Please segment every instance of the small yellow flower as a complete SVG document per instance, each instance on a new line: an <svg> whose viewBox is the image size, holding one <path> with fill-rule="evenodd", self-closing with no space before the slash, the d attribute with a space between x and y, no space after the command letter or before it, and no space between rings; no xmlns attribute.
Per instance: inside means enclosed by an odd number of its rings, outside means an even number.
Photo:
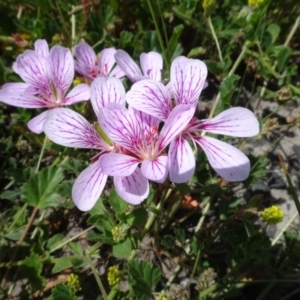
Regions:
<svg viewBox="0 0 300 300"><path fill-rule="evenodd" d="M68 276L67 281L67 286L70 287L76 294L76 292L81 290L80 282L79 279L78 275L77 275L73 273L72 273Z"/></svg>
<svg viewBox="0 0 300 300"><path fill-rule="evenodd" d="M124 225L122 226L115 226L111 231L113 238L114 241L118 243L124 240L126 240L125 239L127 235L128 226Z"/></svg>
<svg viewBox="0 0 300 300"><path fill-rule="evenodd" d="M215 0L203 0L202 6L203 6L204 11L208 14L210 14L214 7L216 2Z"/></svg>
<svg viewBox="0 0 300 300"><path fill-rule="evenodd" d="M284 214L282 210L277 206L273 205L273 206L267 208L262 212L261 216L264 222L267 222L271 224L275 224L279 223L283 220Z"/></svg>
<svg viewBox="0 0 300 300"><path fill-rule="evenodd" d="M155 295L155 300L168 300L166 295L157 295L156 297Z"/></svg>
<svg viewBox="0 0 300 300"><path fill-rule="evenodd" d="M120 271L117 266L112 266L110 267L109 267L107 275L108 282L111 287L117 285L120 281L122 277L122 275Z"/></svg>
<svg viewBox="0 0 300 300"><path fill-rule="evenodd" d="M73 81L73 85L75 86L80 84L83 83L84 83L84 81L83 77L76 77Z"/></svg>
<svg viewBox="0 0 300 300"><path fill-rule="evenodd" d="M248 0L248 5L256 8L257 7L261 6L265 1L266 0Z"/></svg>

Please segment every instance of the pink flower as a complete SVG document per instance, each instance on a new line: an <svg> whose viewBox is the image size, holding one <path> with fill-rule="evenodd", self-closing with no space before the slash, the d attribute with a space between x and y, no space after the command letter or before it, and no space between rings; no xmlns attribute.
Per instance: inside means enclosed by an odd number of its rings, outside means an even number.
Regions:
<svg viewBox="0 0 300 300"><path fill-rule="evenodd" d="M82 42L75 46L74 50L77 61L75 61L75 70L80 74L91 81L98 77L109 77L107 76L121 78L125 75L118 65L114 67L116 62L114 56L116 52L117 52L115 48L111 48L103 49L99 58L96 55L94 51L91 46L86 43Z"/></svg>
<svg viewBox="0 0 300 300"><path fill-rule="evenodd" d="M259 124L253 113L249 110L244 108L232 108L223 112L217 116L209 120L200 120L192 119L190 122L170 144L169 153L169 169L171 181L178 183L187 182L192 176L195 169L195 158L189 142L190 140L195 147L197 143L206 154L210 164L217 173L228 181L240 181L244 180L249 176L250 168L250 163L248 158L239 150L228 144L213 138L205 136L201 136L201 132L205 132L217 134L222 134L237 137L248 137L255 136L259 131ZM162 84L153 80L143 80L135 83L127 94L126 97L127 102L134 108L150 115L155 116L165 122L173 110L174 103L176 108L180 105L191 105L196 108L201 91L205 85L205 81L207 74L207 69L204 63L198 60L190 59L183 57L178 57L173 62L171 68L171 79L169 85L173 92L171 97L170 88L166 87Z"/></svg>
<svg viewBox="0 0 300 300"><path fill-rule="evenodd" d="M97 132L89 122L79 114L66 108L59 108L51 110L44 124L44 131L49 139L58 144L68 147L95 149L100 152L92 159L92 163L82 172L76 180L72 189L72 197L75 204L81 211L86 211L92 208L100 196L103 190L107 180L107 175L103 173L100 165L98 161L99 157L105 153L118 151L118 146L111 143ZM96 78L91 85L91 102L96 114L109 102L117 103L120 105L125 105L125 90L120 80L116 78Z"/></svg>
<svg viewBox="0 0 300 300"><path fill-rule="evenodd" d="M138 169L138 165L141 164L140 168L142 177L160 183L164 182L168 174L168 155L164 150L181 131L185 129L194 114L194 108L187 105L179 105L171 112L162 128L160 133L158 129L159 121L158 119L137 111L131 108L127 109L117 105L108 105L99 113L99 123L107 135L112 141L120 146L122 153L108 153L101 156L99 161L104 173L113 176L119 176L124 177L129 176ZM119 192L122 187L115 186L121 196L126 200L126 192L132 187L128 184L123 187L123 193ZM145 195L141 195L139 202L144 200Z"/></svg>
<svg viewBox="0 0 300 300"><path fill-rule="evenodd" d="M141 53L140 58L141 70L138 66L130 56L126 52L122 50L118 50L115 55L115 58L118 65L126 75L130 81L135 82L144 79L152 79L156 81L161 81L161 78L163 66L163 61L162 57L158 52Z"/></svg>
<svg viewBox="0 0 300 300"><path fill-rule="evenodd" d="M56 45L49 50L46 40L37 40L35 43L35 50L26 50L23 54L19 55L13 66L14 71L26 82L22 83L8 83L3 86L0 92L0 98L2 102L13 106L27 108L41 108L45 107L50 109L88 100L90 96L89 86L85 84L80 84L75 87L69 92L68 91L72 83L74 75L74 61L71 53L69 49ZM29 121L28 126L30 130L36 133L41 133L43 130L43 124L49 111L48 110Z"/></svg>

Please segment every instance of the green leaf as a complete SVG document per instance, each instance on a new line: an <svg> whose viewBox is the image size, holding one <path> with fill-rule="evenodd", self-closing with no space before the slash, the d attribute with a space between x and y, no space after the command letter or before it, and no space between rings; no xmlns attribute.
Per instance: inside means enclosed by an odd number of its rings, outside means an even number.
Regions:
<svg viewBox="0 0 300 300"><path fill-rule="evenodd" d="M20 194L20 190L18 189L14 190L7 190L1 193L0 195L0 199L11 200L17 200L15 199L19 198Z"/></svg>
<svg viewBox="0 0 300 300"><path fill-rule="evenodd" d="M73 267L76 268L80 268L85 266L89 264L87 263L89 263L87 259L77 257L73 257L72 259L71 257L71 262Z"/></svg>
<svg viewBox="0 0 300 300"><path fill-rule="evenodd" d="M101 215L94 215L89 218L87 222L89 223L87 224L93 225L99 230L105 232L105 231L110 232L111 232L112 228L111 220L110 219L110 215L108 214L104 215L105 214Z"/></svg>
<svg viewBox="0 0 300 300"><path fill-rule="evenodd" d="M229 106L231 99L233 93L237 83L240 77L237 75L234 74L224 79L220 85L220 89L221 99L222 103Z"/></svg>
<svg viewBox="0 0 300 300"><path fill-rule="evenodd" d="M124 259L128 258L131 253L132 249L132 246L130 238L128 238L123 242L113 246L113 253L116 258Z"/></svg>
<svg viewBox="0 0 300 300"><path fill-rule="evenodd" d="M103 202L103 198L100 197L97 201L94 206L90 211L89 209L89 213L91 216L98 215L104 214L103 215L107 213L107 211L105 207Z"/></svg>
<svg viewBox="0 0 300 300"><path fill-rule="evenodd" d="M138 208L134 210L126 216L126 220L128 225L135 226L139 226L143 224L147 221L148 214L146 210L143 208Z"/></svg>
<svg viewBox="0 0 300 300"><path fill-rule="evenodd" d="M184 28L185 27L181 24L178 25L174 27L172 35L169 41L167 46L167 50L169 54L169 55L173 57L177 46L178 46L178 41L182 32Z"/></svg>
<svg viewBox="0 0 300 300"><path fill-rule="evenodd" d="M68 245L71 250L75 255L79 256L83 256L84 254L83 255L83 250L81 246L80 245L80 244L74 242L70 242Z"/></svg>
<svg viewBox="0 0 300 300"><path fill-rule="evenodd" d="M66 269L72 267L72 263L71 259L73 258L69 257L62 257L60 258L56 258L55 261L54 267L52 269L52 273L56 273L61 272L61 271Z"/></svg>
<svg viewBox="0 0 300 300"><path fill-rule="evenodd" d="M61 196L65 198L72 198L71 192L72 190L73 185L75 181L76 180L66 180L60 184L56 190L57 193Z"/></svg>
<svg viewBox="0 0 300 300"><path fill-rule="evenodd" d="M202 47L197 47L192 49L191 49L187 56L188 57L190 58L197 57L206 53L206 49Z"/></svg>
<svg viewBox="0 0 300 300"><path fill-rule="evenodd" d="M152 290L156 285L159 281L161 277L161 273L160 269L144 261L134 260L128 263L129 281L132 287L132 289L136 297L141 300L148 300L152 293Z"/></svg>
<svg viewBox="0 0 300 300"><path fill-rule="evenodd" d="M74 294L73 292L69 287L62 283L58 283L52 290L52 292L51 296L49 300L78 300L78 299Z"/></svg>
<svg viewBox="0 0 300 300"><path fill-rule="evenodd" d="M44 169L40 172L32 176L28 183L24 184L22 191L21 197L24 202L29 204L40 209L44 209L50 207L54 207L58 205L59 195L55 193L56 189L61 181L63 180L63 173L62 169L52 166Z"/></svg>
<svg viewBox="0 0 300 300"><path fill-rule="evenodd" d="M278 37L280 33L280 27L276 24L275 23L271 24L267 29L267 31L271 36L271 44L274 44Z"/></svg>
<svg viewBox="0 0 300 300"><path fill-rule="evenodd" d="M46 283L45 279L41 276L42 268L43 267L40 257L35 254L31 254L30 256L25 259L22 263L20 267L20 269L23 275L24 276L28 279L33 288L38 290L43 289Z"/></svg>
<svg viewBox="0 0 300 300"><path fill-rule="evenodd" d="M277 61L277 66L279 71L282 72L286 66L287 63L289 58L290 58L293 52L288 46L280 45L282 46L277 46L276 49L277 53L276 57Z"/></svg>
<svg viewBox="0 0 300 300"><path fill-rule="evenodd" d="M115 242L112 237L106 236L107 235L97 233L93 231L90 231L87 236L87 239L90 241L96 242L100 242L104 244L114 245L115 243Z"/></svg>
<svg viewBox="0 0 300 300"><path fill-rule="evenodd" d="M224 64L220 63L222 62L217 62L210 60L206 60L205 62L209 71L215 75L219 75L223 73L224 71Z"/></svg>
<svg viewBox="0 0 300 300"><path fill-rule="evenodd" d="M186 183L175 183L176 188L177 188L182 196L184 196L190 193L191 191L190 186Z"/></svg>
<svg viewBox="0 0 300 300"><path fill-rule="evenodd" d="M122 213L126 211L128 205L127 204L118 194L115 189L116 188L112 188L110 191L110 195L109 199L113 209L118 213Z"/></svg>
<svg viewBox="0 0 300 300"><path fill-rule="evenodd" d="M183 228L177 227L173 229L175 230L174 231L176 239L182 244L184 244L186 239L185 230Z"/></svg>
<svg viewBox="0 0 300 300"><path fill-rule="evenodd" d="M47 245L47 249L51 251L53 249L58 245L62 243L64 240L64 235L62 234L57 234L53 236L48 240Z"/></svg>

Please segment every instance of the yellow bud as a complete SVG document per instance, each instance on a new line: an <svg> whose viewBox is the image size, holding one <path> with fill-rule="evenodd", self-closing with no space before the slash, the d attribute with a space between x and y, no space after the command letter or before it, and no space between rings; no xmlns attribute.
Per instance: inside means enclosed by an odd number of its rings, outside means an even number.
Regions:
<svg viewBox="0 0 300 300"><path fill-rule="evenodd" d="M67 286L68 286L75 292L80 291L81 289L80 283L78 275L77 275L73 273L72 273L68 276L67 281Z"/></svg>
<svg viewBox="0 0 300 300"><path fill-rule="evenodd" d="M248 5L253 7L255 8L260 6L266 1L264 0L248 0Z"/></svg>
<svg viewBox="0 0 300 300"><path fill-rule="evenodd" d="M275 224L279 223L283 220L284 214L282 210L277 206L273 205L273 206L267 208L262 212L261 216L264 222L270 223L271 224Z"/></svg>
<svg viewBox="0 0 300 300"><path fill-rule="evenodd" d="M109 267L107 275L108 282L111 287L114 286L115 286L120 282L122 275L120 271L117 266L112 266L110 267Z"/></svg>

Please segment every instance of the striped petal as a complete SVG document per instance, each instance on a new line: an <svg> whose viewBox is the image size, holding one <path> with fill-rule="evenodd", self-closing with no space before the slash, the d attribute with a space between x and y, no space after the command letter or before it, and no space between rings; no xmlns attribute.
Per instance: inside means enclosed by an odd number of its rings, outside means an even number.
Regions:
<svg viewBox="0 0 300 300"><path fill-rule="evenodd" d="M187 140L186 140L181 137L177 138L171 142L169 150L169 172L170 180L175 183L183 183L189 181L192 177L194 173L195 169L195 160L194 156L193 151Z"/></svg>
<svg viewBox="0 0 300 300"><path fill-rule="evenodd" d="M67 91L72 83L74 76L74 61L70 50L61 46L57 45L52 47L49 54L49 61L50 65L51 77L52 81L57 89L61 92L61 95L65 95Z"/></svg>
<svg viewBox="0 0 300 300"><path fill-rule="evenodd" d="M78 84L80 85L76 85L67 95L64 100L63 104L65 105L69 105L80 102L89 100L90 98L90 87L86 84Z"/></svg>
<svg viewBox="0 0 300 300"><path fill-rule="evenodd" d="M159 53L151 51L152 52L146 53L142 53L140 56L140 61L142 70L144 75L151 79L155 80L156 81L161 81L161 78L163 66L163 61L162 57Z"/></svg>
<svg viewBox="0 0 300 300"><path fill-rule="evenodd" d="M197 105L199 97L204 85L207 75L207 68L205 64L201 61L196 59L189 59L183 56L179 56L172 62L171 69L171 80L173 88L176 104L189 104L195 106Z"/></svg>
<svg viewBox="0 0 300 300"><path fill-rule="evenodd" d="M177 135L184 131L192 118L195 112L195 108L189 105L177 105L171 112L162 129L160 133L159 150L161 150L165 148L172 140L176 138Z"/></svg>
<svg viewBox="0 0 300 300"><path fill-rule="evenodd" d="M46 111L42 113L30 120L27 124L28 128L33 132L37 134L39 134L43 132L43 128L44 124L49 112L49 110Z"/></svg>
<svg viewBox="0 0 300 300"><path fill-rule="evenodd" d="M6 84L7 87L2 86L4 87L0 90L0 102L2 102L9 105L17 107L30 108L37 108L46 107L47 105L46 103L39 98L35 96L31 93L30 92L22 91L22 86L19 90L18 86L14 87L11 83L9 88L7 85L9 84Z"/></svg>
<svg viewBox="0 0 300 300"><path fill-rule="evenodd" d="M115 48L107 48L102 50L100 55L99 62L100 69L104 71L102 72L107 76L108 76L113 67L116 62L114 55L117 52Z"/></svg>
<svg viewBox="0 0 300 300"><path fill-rule="evenodd" d="M236 148L228 144L213 138L204 136L206 137L199 137L194 139L201 147L205 153L211 166L220 176L229 181L234 182L238 181L242 181L248 178L250 170L250 164L249 160L245 154Z"/></svg>
<svg viewBox="0 0 300 300"><path fill-rule="evenodd" d="M107 146L100 137L96 130L92 127L88 121L79 114L69 109L65 108L57 108L50 111L44 124L44 131L48 138L57 144L62 145L68 147L80 148L97 149L101 150Z"/></svg>
<svg viewBox="0 0 300 300"><path fill-rule="evenodd" d="M34 46L35 52L45 58L47 58L49 54L49 47L47 41L42 39L39 39L35 41Z"/></svg>
<svg viewBox="0 0 300 300"><path fill-rule="evenodd" d="M121 50L117 50L116 54L115 55L115 59L118 65L126 75L130 81L135 82L146 78L142 73L140 69L136 63L133 60L125 51Z"/></svg>
<svg viewBox="0 0 300 300"><path fill-rule="evenodd" d="M75 204L81 211L87 211L93 208L93 207L99 198L105 186L107 180L107 176L102 173L101 167L98 162L94 162L94 163L90 165L84 170L80 174L76 180L73 186L72 191L72 197Z"/></svg>
<svg viewBox="0 0 300 300"><path fill-rule="evenodd" d="M123 199L127 202L133 205L137 205L144 201L148 196L149 194L149 183L147 179L142 175L138 167L133 174L129 176L125 177L114 177L114 184L117 192L120 196Z"/></svg>
<svg viewBox="0 0 300 300"><path fill-rule="evenodd" d="M112 176L121 176L121 177L130 175L136 170L137 166L140 162L139 160L131 156L120 153L106 153L108 154L104 154L99 158L99 162L101 166L103 173Z"/></svg>
<svg viewBox="0 0 300 300"><path fill-rule="evenodd" d="M40 90L45 90L49 92L50 90L49 67L48 60L34 51L32 50L26 50L23 54L19 55L16 61L15 67L19 76L27 83L31 85Z"/></svg>
<svg viewBox="0 0 300 300"><path fill-rule="evenodd" d="M95 112L97 116L102 108L106 106L107 103L115 103L125 105L125 89L122 83L119 79L112 77L105 78L103 77L98 77L92 82L91 87L91 103Z"/></svg>
<svg viewBox="0 0 300 300"><path fill-rule="evenodd" d="M163 183L165 180L168 174L168 167L167 169L168 161L168 156L166 155L162 155L157 158L158 159L152 160L144 160L141 165L141 171L144 177L148 179L159 183Z"/></svg>
<svg viewBox="0 0 300 300"><path fill-rule="evenodd" d="M101 127L107 135L112 141L120 146L124 147L129 150L134 150L132 142L135 138L137 136L137 132L139 132L139 124L137 123L137 119L133 110L128 110L123 106L113 103L109 103L99 112L98 117L98 121Z"/></svg>
<svg viewBox="0 0 300 300"><path fill-rule="evenodd" d="M249 110L245 108L239 107L234 107L236 108L231 108L224 111L215 117L214 118L202 121L199 127L200 130L205 131L210 133L221 134L237 137L249 137L257 135L259 132L259 123L257 119L253 113Z"/></svg>
<svg viewBox="0 0 300 300"><path fill-rule="evenodd" d="M135 83L127 93L126 98L127 103L136 109L153 116L161 120L165 121L168 117L170 113L171 109L171 98L169 93L165 86L159 82L152 80L142 80Z"/></svg>

